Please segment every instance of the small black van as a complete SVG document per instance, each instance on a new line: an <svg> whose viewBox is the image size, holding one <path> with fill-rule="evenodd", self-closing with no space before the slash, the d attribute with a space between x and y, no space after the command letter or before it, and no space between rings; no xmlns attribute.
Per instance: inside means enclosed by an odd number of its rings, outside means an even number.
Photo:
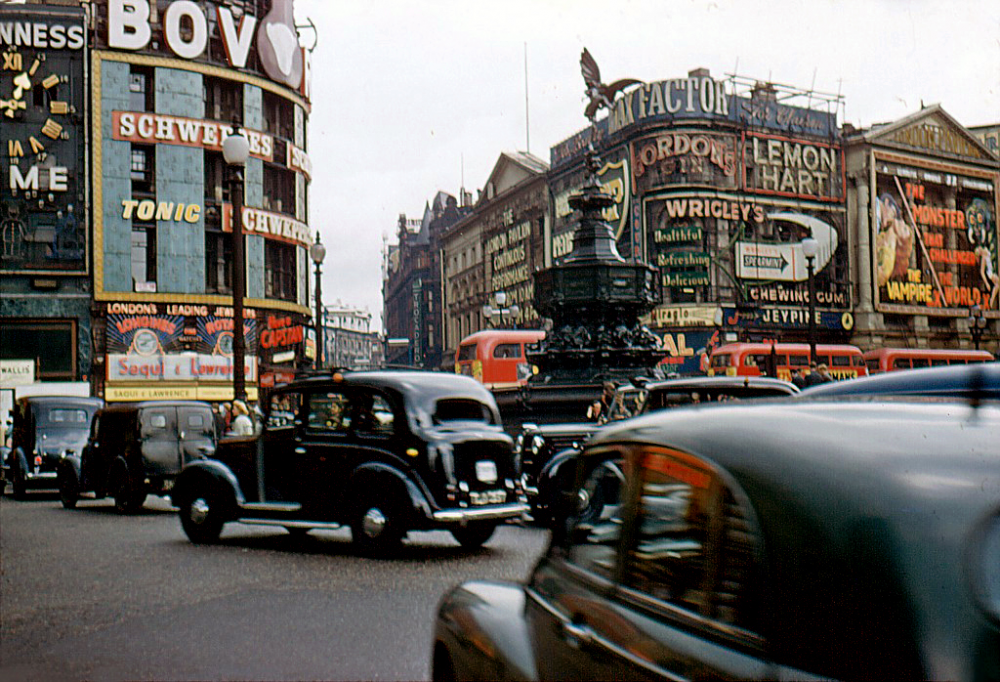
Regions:
<svg viewBox="0 0 1000 682"><path fill-rule="evenodd" d="M59 468L59 487L61 501L66 508L73 508L83 492L93 492L98 499L112 495L119 513L131 513L141 508L148 494L169 495L177 475L186 463L214 455L217 440L214 415L208 403L193 401L143 401L145 402L111 404L98 411L92 422L90 436L81 456L66 456Z"/></svg>

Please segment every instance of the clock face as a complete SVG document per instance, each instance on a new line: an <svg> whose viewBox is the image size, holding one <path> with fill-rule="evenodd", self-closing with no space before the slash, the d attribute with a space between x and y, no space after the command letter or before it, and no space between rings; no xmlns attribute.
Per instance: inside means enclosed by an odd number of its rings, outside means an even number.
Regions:
<svg viewBox="0 0 1000 682"><path fill-rule="evenodd" d="M133 346L137 354L147 356L155 354L159 348L158 339L156 333L148 329L140 329L135 334L133 340Z"/></svg>
<svg viewBox="0 0 1000 682"><path fill-rule="evenodd" d="M66 60L49 60L44 51L23 49L13 46L0 53L0 121L10 134L4 136L8 147L0 152L8 156L12 164L26 158L44 161L58 141L69 140L70 115L75 113L75 107L69 103L69 76L49 66L58 62L64 64Z"/></svg>

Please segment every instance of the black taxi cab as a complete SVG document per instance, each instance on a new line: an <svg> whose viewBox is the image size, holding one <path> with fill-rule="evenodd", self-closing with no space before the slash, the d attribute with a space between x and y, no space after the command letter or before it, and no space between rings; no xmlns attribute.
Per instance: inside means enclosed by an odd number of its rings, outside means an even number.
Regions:
<svg viewBox="0 0 1000 682"><path fill-rule="evenodd" d="M306 379L273 390L266 400L262 426L254 436L222 440L213 457L189 463L176 480L172 498L178 508L183 529L194 543L214 542L227 521L283 527L294 533L349 526L356 546L364 553L383 554L395 549L408 531L448 530L462 546L477 547L489 540L499 522L519 518L528 509L515 476L511 438L503 432L496 403L487 389L469 377L435 372L391 371L343 372Z"/></svg>
<svg viewBox="0 0 1000 682"><path fill-rule="evenodd" d="M432 650L433 679L659 679L873 679L1000 680L1000 404L884 398L876 401L828 400L765 402L657 412L601 428L574 461L575 475L560 504L550 546L524 584L472 580L453 589L440 602Z"/></svg>

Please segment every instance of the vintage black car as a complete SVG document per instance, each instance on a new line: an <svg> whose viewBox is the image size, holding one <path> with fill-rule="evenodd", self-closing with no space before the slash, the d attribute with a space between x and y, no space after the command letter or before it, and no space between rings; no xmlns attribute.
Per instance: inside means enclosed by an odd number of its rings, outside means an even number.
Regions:
<svg viewBox="0 0 1000 682"><path fill-rule="evenodd" d="M49 396L51 397L23 397L16 402L13 413L12 446L5 463L4 478L11 481L15 499L23 499L27 489L47 488L52 489L57 488L57 468L61 460L72 453L79 455L86 443L92 417L104 402L99 398Z"/></svg>
<svg viewBox="0 0 1000 682"><path fill-rule="evenodd" d="M111 494L120 513L133 513L142 507L148 494L169 495L177 476L185 464L214 454L216 443L215 420L210 403L196 401L145 401L133 403L116 403L107 405L94 416L89 438L81 455L67 456L60 464L58 471L60 498L65 508L74 508L82 493L93 492L97 500Z"/></svg>
<svg viewBox="0 0 1000 682"><path fill-rule="evenodd" d="M274 390L268 398L262 434L222 441L213 459L190 463L179 476L172 498L179 508L183 528L193 543L216 541L224 524L231 521L284 527L292 533L350 525L354 542L363 553L390 553L410 530L447 529L463 546L478 547L490 538L499 522L520 518L527 508L515 476L511 438L503 432L495 401L483 386L469 377L433 372L405 371L344 372L304 380Z"/></svg>
<svg viewBox="0 0 1000 682"><path fill-rule="evenodd" d="M715 405L734 400L784 397L800 392L793 383L766 377L705 377L701 376L652 381L637 380L618 387L607 413L597 421L556 424L525 424L515 440L515 450L521 481L532 508L532 516L537 523L546 524L548 520L553 486L557 484L562 466L576 455L590 436L604 424L659 410L688 405Z"/></svg>
<svg viewBox="0 0 1000 682"><path fill-rule="evenodd" d="M525 584L470 582L453 589L440 602L432 650L433 679L897 679L1000 680L1000 405L889 400L879 402L796 400L660 412L612 425L595 434L580 458L550 545Z"/></svg>

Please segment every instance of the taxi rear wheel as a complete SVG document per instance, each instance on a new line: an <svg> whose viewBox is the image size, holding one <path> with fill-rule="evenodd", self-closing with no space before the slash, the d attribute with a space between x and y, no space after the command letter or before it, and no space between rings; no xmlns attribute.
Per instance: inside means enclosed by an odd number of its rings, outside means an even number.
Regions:
<svg viewBox="0 0 1000 682"><path fill-rule="evenodd" d="M123 460L119 460L115 463L112 475L115 505L116 510L122 514L133 514L143 507L146 495L145 491L135 484L132 476Z"/></svg>
<svg viewBox="0 0 1000 682"><path fill-rule="evenodd" d="M65 509L74 509L80 497L79 485L74 472L64 467L59 470L58 476L60 501Z"/></svg>
<svg viewBox="0 0 1000 682"><path fill-rule="evenodd" d="M481 521L470 523L464 527L459 527L451 529L451 533L463 548L470 549L478 548L485 544L493 535L498 525L494 522L485 522Z"/></svg>
<svg viewBox="0 0 1000 682"><path fill-rule="evenodd" d="M406 531L403 516L396 505L386 499L369 494L365 494L357 497L351 522L352 539L360 553L371 556L386 556L397 550Z"/></svg>

